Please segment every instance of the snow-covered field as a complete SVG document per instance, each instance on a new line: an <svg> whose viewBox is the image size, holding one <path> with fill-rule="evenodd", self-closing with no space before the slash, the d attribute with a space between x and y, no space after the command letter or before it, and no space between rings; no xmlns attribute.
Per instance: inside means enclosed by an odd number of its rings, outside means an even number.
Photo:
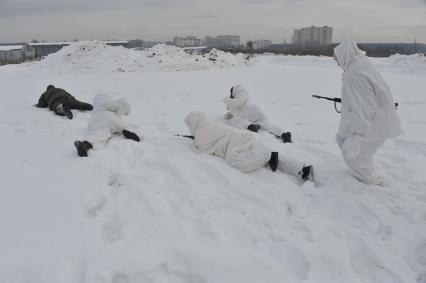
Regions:
<svg viewBox="0 0 426 283"><path fill-rule="evenodd" d="M28 283L91 282L95 283L160 282L224 283L275 282L375 283L426 282L426 63L423 56L398 56L374 60L392 89L395 99L399 102L405 135L385 143L376 156L375 166L385 180L385 186L366 186L353 179L345 166L334 140L339 117L330 102L314 100L310 95L339 96L341 71L329 57L258 56L247 63L242 55L217 54L215 62L206 57L186 55L179 50L158 46L150 51L135 51L103 46L97 43L85 43L69 47L38 62L0 67L0 128L2 133L0 145L0 283ZM293 132L295 144L283 144L265 133L256 136L272 149L292 155L315 165L322 184L319 188L307 183L302 186L294 177L264 169L246 175L226 165L222 159L192 151L190 140L173 136L188 133L182 119L190 110L204 110L212 119L220 120L225 111L222 99L236 82L244 84L255 102L259 104L274 123ZM64 88L83 101L90 102L96 93L106 93L127 99L133 108L128 120L133 130L144 137L140 144L115 136L105 149L89 152L89 158L78 158L72 141L84 137L90 113L74 111L73 121L57 116L47 110L32 107L49 83Z"/></svg>

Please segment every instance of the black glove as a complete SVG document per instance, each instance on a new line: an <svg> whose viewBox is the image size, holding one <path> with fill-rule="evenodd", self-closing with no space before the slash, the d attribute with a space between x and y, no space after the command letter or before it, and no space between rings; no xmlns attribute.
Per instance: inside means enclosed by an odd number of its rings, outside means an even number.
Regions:
<svg viewBox="0 0 426 283"><path fill-rule="evenodd" d="M291 133L290 132L286 132L281 135L281 139L282 139L284 143L292 143Z"/></svg>
<svg viewBox="0 0 426 283"><path fill-rule="evenodd" d="M250 124L247 129L253 132L258 132L261 126L257 124Z"/></svg>

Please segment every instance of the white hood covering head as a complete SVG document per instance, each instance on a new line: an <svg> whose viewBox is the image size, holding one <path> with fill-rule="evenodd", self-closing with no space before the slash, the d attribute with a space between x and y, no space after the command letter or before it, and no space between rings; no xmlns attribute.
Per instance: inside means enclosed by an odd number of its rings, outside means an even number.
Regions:
<svg viewBox="0 0 426 283"><path fill-rule="evenodd" d="M349 65L354 62L358 60L363 58L365 56L365 52L359 49L355 41L351 39L347 39L343 41L336 47L335 46L334 53L335 57L338 63L343 69L344 70L346 70Z"/></svg>
<svg viewBox="0 0 426 283"><path fill-rule="evenodd" d="M123 98L118 98L120 99L115 100L116 107L117 107L115 112L120 115L124 115L128 116L130 114L131 108L130 104Z"/></svg>
<svg viewBox="0 0 426 283"><path fill-rule="evenodd" d="M191 135L195 135L195 133L199 127L202 121L206 119L206 115L204 112L200 111L193 111L189 113L184 120L191 134Z"/></svg>
<svg viewBox="0 0 426 283"><path fill-rule="evenodd" d="M110 111L115 113L119 115L126 115L126 116L130 114L131 108L130 104L123 98L116 99L114 100L111 95L105 94L97 94L94 98L93 103L95 112L96 111Z"/></svg>
<svg viewBox="0 0 426 283"><path fill-rule="evenodd" d="M225 104L228 111L225 115L225 119L228 125L238 128L246 130L250 124L257 124L261 126L261 129L272 133L277 136L281 136L284 132L281 128L271 124L261 109L255 104L251 102L247 91L244 86L240 85L234 85L232 93L234 97L233 99L227 96L222 100Z"/></svg>
<svg viewBox="0 0 426 283"><path fill-rule="evenodd" d="M250 99L248 93L243 85L234 85L232 89L232 94L234 98L230 98L230 96L226 96L223 100L227 107L230 111L237 111L243 107L248 103Z"/></svg>

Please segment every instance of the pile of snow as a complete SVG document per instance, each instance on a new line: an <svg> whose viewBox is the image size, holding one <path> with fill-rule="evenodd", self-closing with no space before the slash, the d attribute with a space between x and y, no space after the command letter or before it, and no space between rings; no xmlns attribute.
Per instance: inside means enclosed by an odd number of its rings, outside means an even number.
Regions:
<svg viewBox="0 0 426 283"><path fill-rule="evenodd" d="M380 69L392 73L400 73L418 75L422 76L426 74L426 57L422 54L404 55L396 54L389 57L381 58L372 58L373 63Z"/></svg>
<svg viewBox="0 0 426 283"><path fill-rule="evenodd" d="M423 55L425 54L417 53L419 54L407 55L396 54L389 57L388 61L393 63L395 64L399 64L415 66L426 66L426 56Z"/></svg>
<svg viewBox="0 0 426 283"><path fill-rule="evenodd" d="M102 42L96 41L84 41L75 43L62 49L56 53L49 55L39 62L31 64L31 68L42 71L47 71L54 74L73 72L73 73L100 72L133 72L156 71L177 71L202 70L243 66L245 62L243 54L233 55L225 52L214 50L204 56L200 55L192 55L187 53L181 48L160 44L149 49L140 51L119 47L110 46Z"/></svg>
<svg viewBox="0 0 426 283"><path fill-rule="evenodd" d="M426 74L426 56L423 55L425 54L420 54L406 55L396 54L394 55L393 55L388 58L382 59L378 59L379 62L391 65L395 67L401 68L405 68L408 72L413 73L417 73Z"/></svg>

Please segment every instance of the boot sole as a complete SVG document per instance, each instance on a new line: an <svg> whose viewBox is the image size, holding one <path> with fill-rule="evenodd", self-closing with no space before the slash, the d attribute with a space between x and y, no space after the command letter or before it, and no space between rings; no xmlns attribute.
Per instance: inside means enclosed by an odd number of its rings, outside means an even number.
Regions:
<svg viewBox="0 0 426 283"><path fill-rule="evenodd" d="M74 144L77 150L77 152L80 158L81 157L87 157L88 155L87 156L87 151L82 148L82 143L79 141L75 141Z"/></svg>

